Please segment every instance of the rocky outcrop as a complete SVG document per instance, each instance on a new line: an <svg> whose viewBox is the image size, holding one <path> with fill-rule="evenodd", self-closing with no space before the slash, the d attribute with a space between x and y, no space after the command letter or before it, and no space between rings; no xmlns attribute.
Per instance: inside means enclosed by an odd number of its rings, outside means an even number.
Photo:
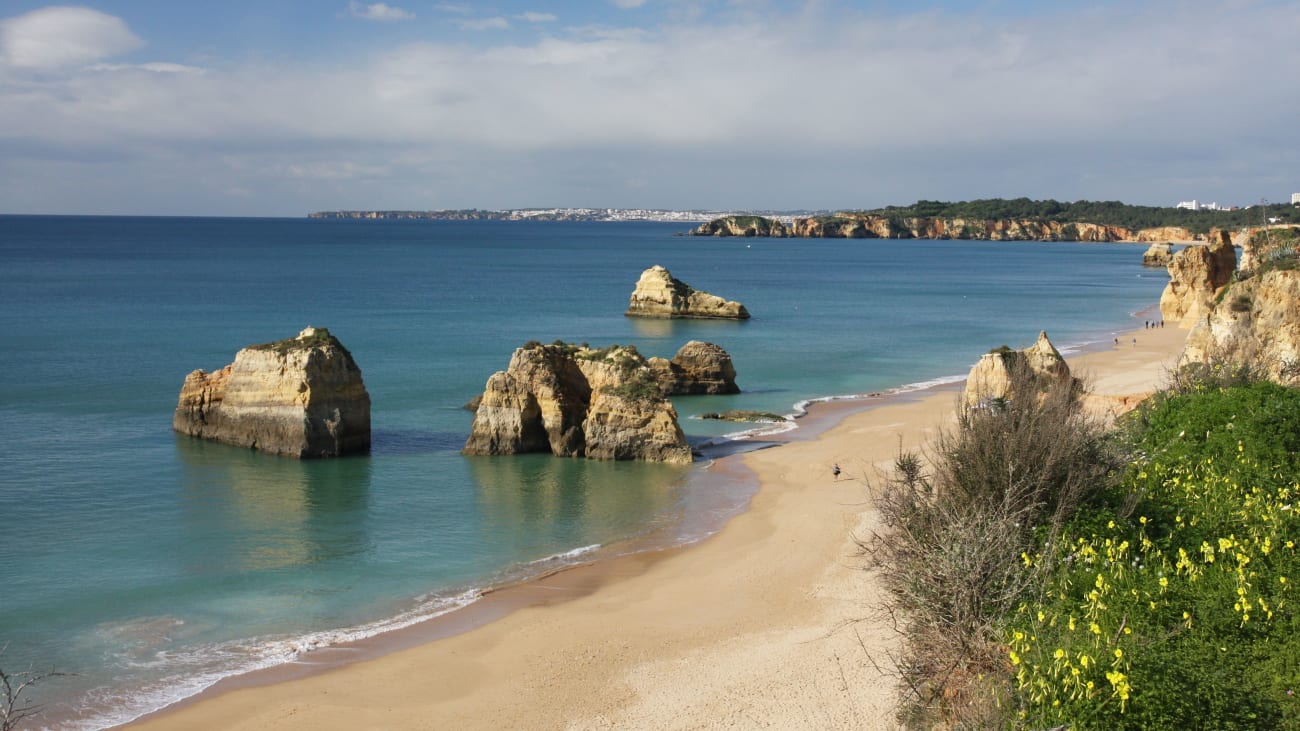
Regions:
<svg viewBox="0 0 1300 731"><path fill-rule="evenodd" d="M515 351L506 370L491 375L477 409L471 433L461 453L468 455L497 455L547 451L553 455L602 459L690 463L692 456L672 405L663 395L650 367L634 348L617 346L599 350L559 343L548 345L533 342Z"/></svg>
<svg viewBox="0 0 1300 731"><path fill-rule="evenodd" d="M1171 243L1166 242L1162 243L1154 243L1143 253L1142 264L1145 266L1162 267L1167 267L1173 258L1173 247Z"/></svg>
<svg viewBox="0 0 1300 731"><path fill-rule="evenodd" d="M1223 362L1240 364L1263 370L1269 378L1285 385L1300 385L1300 270L1272 270L1232 284L1222 298L1212 305L1207 313L1196 320L1188 336L1181 360L1181 364Z"/></svg>
<svg viewBox="0 0 1300 731"><path fill-rule="evenodd" d="M1174 242L1188 243L1192 242L1207 241L1207 236L1203 234L1194 234L1188 228L1173 226L1165 226L1137 230L1131 238L1134 242L1143 243Z"/></svg>
<svg viewBox="0 0 1300 731"><path fill-rule="evenodd" d="M299 458L329 457L369 451L371 437L370 400L359 369L349 352L325 328L307 328L295 338L238 350L233 363L211 374L199 369L186 376L172 423L175 430L187 435Z"/></svg>
<svg viewBox="0 0 1300 731"><path fill-rule="evenodd" d="M691 236L708 236L725 237L729 236L748 237L760 237L783 238L789 236L789 231L785 225L779 221L759 216L727 216L702 224L691 232Z"/></svg>
<svg viewBox="0 0 1300 731"><path fill-rule="evenodd" d="M744 306L738 302L730 301L705 292L695 290L688 285L672 277L668 270L657 265L643 271L631 296L627 316L666 318L746 319L751 317Z"/></svg>
<svg viewBox="0 0 1300 731"><path fill-rule="evenodd" d="M1020 369L1024 369L1033 379L1040 391L1045 390L1053 385L1062 385L1077 389L1077 380L1072 377L1068 365L1044 332L1040 333L1034 345L1022 350L1016 350L1003 346L983 355L971 369L966 382L963 399L966 406L974 406L996 400L1009 398Z"/></svg>
<svg viewBox="0 0 1300 731"><path fill-rule="evenodd" d="M893 217L876 214L845 212L827 216L795 219L790 234L797 237L826 238L945 239L1104 242L1128 240L1132 236L1128 230L1120 227L1088 223L1069 223L1006 219L995 220L927 217Z"/></svg>
<svg viewBox="0 0 1300 731"><path fill-rule="evenodd" d="M1160 307L1163 320L1179 323L1181 327L1189 328L1208 315L1215 299L1221 289L1228 284L1236 267L1236 254L1232 244L1219 241L1209 246L1190 246L1175 254L1168 267L1171 279L1161 296Z"/></svg>
<svg viewBox="0 0 1300 731"><path fill-rule="evenodd" d="M766 423L780 423L788 421L785 417L775 413L751 410L725 410L727 411L704 413L699 418L706 420L719 420L733 422Z"/></svg>
<svg viewBox="0 0 1300 731"><path fill-rule="evenodd" d="M667 395L734 394L741 392L735 381L736 374L730 355L718 345L701 341L691 341L682 346L671 360L655 357L650 358L648 362L662 391Z"/></svg>

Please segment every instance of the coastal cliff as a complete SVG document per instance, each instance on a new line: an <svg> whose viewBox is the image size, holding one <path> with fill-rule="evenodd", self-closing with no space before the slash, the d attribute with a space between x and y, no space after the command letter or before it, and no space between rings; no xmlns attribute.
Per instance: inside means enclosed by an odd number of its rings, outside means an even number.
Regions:
<svg viewBox="0 0 1300 731"><path fill-rule="evenodd" d="M665 395L734 394L741 392L735 381L736 372L730 355L718 345L701 341L690 341L681 347L671 360L653 357L647 361Z"/></svg>
<svg viewBox="0 0 1300 731"><path fill-rule="evenodd" d="M325 328L307 328L294 338L238 350L233 363L211 373L199 369L190 373L183 383L173 421L173 430L192 436L296 458L330 457L367 451L370 446L370 400L359 369L349 352Z"/></svg>
<svg viewBox="0 0 1300 731"><path fill-rule="evenodd" d="M1143 253L1142 264L1145 266L1160 267L1167 267L1172 260L1174 252L1171 243L1166 242L1162 243L1154 243Z"/></svg>
<svg viewBox="0 0 1300 731"><path fill-rule="evenodd" d="M664 267L656 265L644 271L635 286L625 315L630 316L665 318L736 319L748 319L750 316L744 305L695 289L675 278Z"/></svg>
<svg viewBox="0 0 1300 731"><path fill-rule="evenodd" d="M779 221L761 216L726 216L702 224L690 233L694 236L708 236L725 237L730 236L783 238L789 236L789 231L785 225Z"/></svg>
<svg viewBox="0 0 1300 731"><path fill-rule="evenodd" d="M959 217L904 216L848 211L829 215L798 218L789 226L761 216L731 216L713 220L691 231L694 236L757 236L814 238L981 240L1004 241L1043 241L1181 243L1230 241L1240 246L1249 229L1231 232L1213 227L1206 233L1197 233L1181 226L1165 226L1137 229L1098 223L1006 218L990 219Z"/></svg>
<svg viewBox="0 0 1300 731"><path fill-rule="evenodd" d="M1209 246L1190 246L1175 254L1167 266L1171 279L1162 294L1160 301L1160 310L1163 319L1189 329L1208 314L1216 297L1220 291L1231 279L1237 263L1235 249L1230 243L1220 240Z"/></svg>
<svg viewBox="0 0 1300 731"><path fill-rule="evenodd" d="M1045 331L1041 331L1034 345L1022 350L1016 350L1003 346L981 356L969 372L962 400L969 407L996 400L1010 398L1017 371L1023 369L1029 373L1042 390L1052 383L1069 384L1073 389L1078 381L1071 374L1068 364L1051 342Z"/></svg>
<svg viewBox="0 0 1300 731"><path fill-rule="evenodd" d="M488 380L462 453L468 455L498 455L537 452L595 459L630 460L689 463L693 457L672 405L664 396L648 363L633 347L613 346L599 350L560 343L546 345L531 342L515 351L506 370L495 373Z"/></svg>
<svg viewBox="0 0 1300 731"><path fill-rule="evenodd" d="M1272 270L1232 284L1222 299L1210 306L1206 314L1197 319L1188 336L1180 364L1226 362L1259 369L1270 379L1286 385L1300 385L1300 270Z"/></svg>

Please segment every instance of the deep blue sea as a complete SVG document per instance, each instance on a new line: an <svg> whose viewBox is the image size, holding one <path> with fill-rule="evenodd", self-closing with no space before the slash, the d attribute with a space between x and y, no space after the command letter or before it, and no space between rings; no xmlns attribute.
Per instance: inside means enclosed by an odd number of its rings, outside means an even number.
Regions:
<svg viewBox="0 0 1300 731"><path fill-rule="evenodd" d="M96 729L133 718L235 673L288 661L301 651L402 626L473 601L480 589L572 563L655 543L690 541L722 514L743 508L750 491L712 481L702 469L522 456L469 459L458 454L472 421L463 407L527 340L635 344L643 354L669 357L691 338L717 342L732 354L743 395L675 398L684 429L695 443L715 442L739 427L698 420L701 413L734 407L791 413L807 400L879 391L963 376L978 355L998 345L1027 346L1044 327L1061 348L1108 341L1157 301L1167 275L1141 266L1141 245L679 237L683 224L0 216L0 648L0 666L10 671L36 667L76 673L40 687L46 724ZM294 336L307 326L328 327L357 358L372 400L373 448L370 456L302 462L179 437L169 428L181 384L188 371L224 367L242 346ZM622 315L640 271L656 263L699 289L743 302L754 316L745 322L635 320Z"/></svg>

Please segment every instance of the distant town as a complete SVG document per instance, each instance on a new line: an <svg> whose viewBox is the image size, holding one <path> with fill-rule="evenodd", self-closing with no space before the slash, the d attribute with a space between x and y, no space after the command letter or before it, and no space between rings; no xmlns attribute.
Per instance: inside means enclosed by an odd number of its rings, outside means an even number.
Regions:
<svg viewBox="0 0 1300 731"><path fill-rule="evenodd" d="M308 218L325 219L371 219L528 221L582 221L615 222L644 221L686 223L703 223L731 216L760 216L790 225L797 219L830 214L833 210L686 210L599 208L525 208L521 209L450 209L418 211L414 210L353 210L321 211L308 214ZM1176 203L1172 208L1202 212L1227 212L1251 209L1255 206L1222 205L1216 202L1204 202L1194 199ZM1291 205L1300 206L1300 192L1291 195ZM1269 219L1270 224L1282 219ZM1268 201L1261 201L1261 205L1268 206Z"/></svg>

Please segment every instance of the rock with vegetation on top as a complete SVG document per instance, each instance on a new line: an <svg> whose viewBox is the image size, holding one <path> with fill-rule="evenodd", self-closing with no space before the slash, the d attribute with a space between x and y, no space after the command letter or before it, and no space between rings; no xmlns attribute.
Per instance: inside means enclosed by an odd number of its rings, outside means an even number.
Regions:
<svg viewBox="0 0 1300 731"><path fill-rule="evenodd" d="M233 363L213 373L197 370L185 377L173 421L174 430L188 435L297 458L330 457L368 451L371 442L370 401L359 367L341 343L324 328L307 328L295 338L245 348L237 352Z"/></svg>
<svg viewBox="0 0 1300 731"><path fill-rule="evenodd" d="M764 217L758 216L726 216L702 224L691 232L691 236L709 236L726 237L730 236L749 237L762 237L783 238L789 236L789 230L782 222Z"/></svg>
<svg viewBox="0 0 1300 731"><path fill-rule="evenodd" d="M683 345L671 360L656 357L650 358L648 362L661 388L666 395L735 394L741 392L735 381L736 374L730 355L722 348L716 344L693 340Z"/></svg>
<svg viewBox="0 0 1300 731"><path fill-rule="evenodd" d="M1165 242L1163 243L1154 243L1143 253L1142 263L1145 266L1162 267L1167 267L1171 261L1173 256L1173 247L1171 243Z"/></svg>
<svg viewBox="0 0 1300 731"><path fill-rule="evenodd" d="M1171 278L1160 299L1160 309L1163 319L1172 323L1179 323L1181 327L1190 328L1208 315L1221 289L1229 283L1236 267L1235 248L1229 243L1220 239L1209 246L1190 246L1175 254L1167 267Z"/></svg>
<svg viewBox="0 0 1300 731"><path fill-rule="evenodd" d="M1042 391L1055 384L1065 385L1076 389L1077 381L1072 376L1067 363L1050 341L1045 331L1041 331L1034 345L1022 350L1016 350L1003 346L983 355L971 369L966 382L963 399L966 406L974 406L996 400L1010 398L1016 370L1024 368L1032 375Z"/></svg>
<svg viewBox="0 0 1300 731"><path fill-rule="evenodd" d="M669 270L657 265L643 271L631 296L627 316L666 318L746 319L751 317L744 306L738 302L730 301L705 292L695 290L688 285L672 277Z"/></svg>
<svg viewBox="0 0 1300 731"><path fill-rule="evenodd" d="M775 413L750 410L726 410L721 412L713 412L701 414L700 418L707 420L718 420L734 422L767 423L779 423L787 421L785 417Z"/></svg>
<svg viewBox="0 0 1300 731"><path fill-rule="evenodd" d="M1235 364L1248 367L1283 385L1300 385L1300 270L1272 269L1231 284L1222 298L1213 303L1208 314L1198 319L1188 335L1180 365L1199 363Z"/></svg>
<svg viewBox="0 0 1300 731"><path fill-rule="evenodd" d="M490 376L476 412L470 435L461 453L468 455L498 455L537 452L594 459L641 460L675 463L691 463L691 450L678 423L676 411L660 389L652 369L634 347L613 346L599 350L558 342L549 346L534 342L515 350L507 369Z"/></svg>

